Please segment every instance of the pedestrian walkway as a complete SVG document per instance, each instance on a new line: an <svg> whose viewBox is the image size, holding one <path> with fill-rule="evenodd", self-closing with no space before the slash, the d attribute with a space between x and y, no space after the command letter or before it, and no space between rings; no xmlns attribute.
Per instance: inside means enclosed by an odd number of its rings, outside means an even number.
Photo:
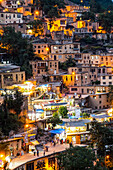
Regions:
<svg viewBox="0 0 113 170"><path fill-rule="evenodd" d="M34 153L26 153L25 155L21 156L18 157L13 159L9 165L10 170L12 170L28 162L29 161L31 161L35 159L39 158L44 157L44 153L43 151L39 153L39 157L36 155L34 157ZM44 146L46 146L50 147L48 148L48 152L45 152L45 156L48 156L54 153L63 151L70 147L69 144L64 144L66 143L62 144L57 144L54 146L52 145L51 147L51 143L49 143ZM79 145L80 146L85 146L83 145ZM74 146L78 146L78 145L74 145Z"/></svg>

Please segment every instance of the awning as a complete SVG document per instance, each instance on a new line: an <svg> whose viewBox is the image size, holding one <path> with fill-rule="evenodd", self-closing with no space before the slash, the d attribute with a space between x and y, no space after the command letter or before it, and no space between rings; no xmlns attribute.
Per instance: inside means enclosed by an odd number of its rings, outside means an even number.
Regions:
<svg viewBox="0 0 113 170"><path fill-rule="evenodd" d="M33 145L39 145L40 143L36 140L29 142Z"/></svg>
<svg viewBox="0 0 113 170"><path fill-rule="evenodd" d="M40 109L36 109L36 112L44 112L44 110Z"/></svg>
<svg viewBox="0 0 113 170"><path fill-rule="evenodd" d="M57 129L49 131L50 133L55 134L60 134L66 130L64 129Z"/></svg>

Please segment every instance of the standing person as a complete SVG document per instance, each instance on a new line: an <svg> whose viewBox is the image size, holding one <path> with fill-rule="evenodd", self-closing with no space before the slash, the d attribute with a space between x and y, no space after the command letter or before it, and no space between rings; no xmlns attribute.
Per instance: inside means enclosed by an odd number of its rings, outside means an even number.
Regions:
<svg viewBox="0 0 113 170"><path fill-rule="evenodd" d="M44 149L43 155L45 156L45 151Z"/></svg>
<svg viewBox="0 0 113 170"><path fill-rule="evenodd" d="M39 150L37 148L37 156L39 156Z"/></svg>
<svg viewBox="0 0 113 170"><path fill-rule="evenodd" d="M34 149L33 153L34 151L34 155L35 157L35 153L36 153Z"/></svg>
<svg viewBox="0 0 113 170"><path fill-rule="evenodd" d="M54 140L54 148L56 144L56 143Z"/></svg>

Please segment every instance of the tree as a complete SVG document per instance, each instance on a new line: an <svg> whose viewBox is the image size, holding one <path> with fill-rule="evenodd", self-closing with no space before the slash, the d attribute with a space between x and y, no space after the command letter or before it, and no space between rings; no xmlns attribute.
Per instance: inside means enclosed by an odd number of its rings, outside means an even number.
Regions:
<svg viewBox="0 0 113 170"><path fill-rule="evenodd" d="M108 99L110 103L110 105L113 105L113 85L109 85L109 90Z"/></svg>
<svg viewBox="0 0 113 170"><path fill-rule="evenodd" d="M82 116L85 120L85 118L89 118L90 116L90 114L83 112L85 113L81 113L80 116Z"/></svg>
<svg viewBox="0 0 113 170"><path fill-rule="evenodd" d="M53 117L49 118L47 121L47 123L51 123L52 124L52 128L54 128L57 124L61 124L62 123L62 119L61 121L57 112L56 111L53 115Z"/></svg>
<svg viewBox="0 0 113 170"><path fill-rule="evenodd" d="M83 170L87 169L98 170L102 170L103 168L101 166L99 159L97 159L93 151L89 149L82 147L72 147L68 149L65 152L61 153L57 156L58 168L60 170L60 169L65 170Z"/></svg>
<svg viewBox="0 0 113 170"><path fill-rule="evenodd" d="M59 68L63 70L66 70L67 71L69 67L75 67L76 65L76 60L70 56L69 57L64 63L59 63Z"/></svg>
<svg viewBox="0 0 113 170"><path fill-rule="evenodd" d="M82 13L82 19L84 20L88 20L95 21L95 14L92 12L86 12Z"/></svg>
<svg viewBox="0 0 113 170"><path fill-rule="evenodd" d="M8 61L15 64L20 66L22 71L26 70L26 76L27 78L31 77L32 73L31 67L30 66L29 61L32 60L34 55L33 48L32 44L29 42L27 38L23 37L22 36L21 32L15 32L15 29L11 27L7 27L3 28L3 30L4 32L2 38L0 42L1 42L1 48L5 49L4 53L5 51L7 54L7 61Z"/></svg>
<svg viewBox="0 0 113 170"><path fill-rule="evenodd" d="M111 28L113 25L113 20L112 22L113 14L111 11L110 13L106 12L105 13L101 13L98 18L98 20L101 25L106 32L109 33L111 32Z"/></svg>
<svg viewBox="0 0 113 170"><path fill-rule="evenodd" d="M109 145L107 146L112 145L113 145L113 131L110 129L104 126L104 124L100 123L95 120L91 122L91 130L90 128L91 140L90 138L91 142L91 146L94 147L96 145L98 152L99 155L104 156L106 155L106 147L104 146Z"/></svg>
<svg viewBox="0 0 113 170"><path fill-rule="evenodd" d="M65 4L63 0L48 0L50 1L46 0L34 0L34 4L38 10L42 10L43 12L43 14L52 19L60 16L60 11L61 13L60 9L65 7Z"/></svg>
<svg viewBox="0 0 113 170"><path fill-rule="evenodd" d="M58 111L59 113L62 117L63 118L67 118L68 116L67 115L68 111L66 106L61 106Z"/></svg>
<svg viewBox="0 0 113 170"><path fill-rule="evenodd" d="M23 101L24 99L22 93L17 90L16 91L13 97L11 94L8 98L7 103L7 107L9 110L13 110L16 114L18 116L19 116L22 110Z"/></svg>
<svg viewBox="0 0 113 170"><path fill-rule="evenodd" d="M23 97L20 92L16 91L15 96L14 94L14 98L11 94L11 96L5 95L3 104L0 107L0 127L1 131L4 135L8 135L11 130L18 131L18 129L26 122L19 116L21 112L21 108L23 104ZM11 113L12 111L13 109L13 113ZM15 111L15 115L14 113Z"/></svg>
<svg viewBox="0 0 113 170"><path fill-rule="evenodd" d="M33 35L37 36L42 35L44 30L42 21L40 20L35 20L31 22L29 22L29 24L31 27Z"/></svg>

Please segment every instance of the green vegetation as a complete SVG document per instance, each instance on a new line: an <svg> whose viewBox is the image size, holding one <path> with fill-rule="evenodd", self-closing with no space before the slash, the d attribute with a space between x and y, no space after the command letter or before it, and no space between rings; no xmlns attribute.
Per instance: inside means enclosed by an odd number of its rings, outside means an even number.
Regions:
<svg viewBox="0 0 113 170"><path fill-rule="evenodd" d="M21 32L18 32L16 33L14 28L10 27L6 27L3 29L4 33L0 42L1 42L2 46L1 47L1 51L3 51L7 53L7 61L11 61L10 62L15 64L21 66L21 70L26 72L26 78L27 78L31 77L32 73L32 71L30 67L29 61L33 59L34 54L33 51L33 47L31 43L30 44L27 38L23 38Z"/></svg>
<svg viewBox="0 0 113 170"><path fill-rule="evenodd" d="M104 146L108 145L107 151L109 147L109 146L113 144L113 131L110 129L106 127L105 126L105 125L100 123L95 120L91 122L91 130L90 128L91 137L90 142L91 140L91 145L94 149L94 146L96 146L99 156L100 154L103 158L106 154L106 147Z"/></svg>
<svg viewBox="0 0 113 170"><path fill-rule="evenodd" d="M35 21L29 22L30 27L31 27L33 35L38 36L38 35L42 35L43 33L43 24L41 20L33 20Z"/></svg>
<svg viewBox="0 0 113 170"><path fill-rule="evenodd" d="M60 120L59 115L56 111L53 115L53 117L49 118L47 121L47 123L51 123L52 124L52 128L54 128L57 124L61 124L62 122L62 120Z"/></svg>
<svg viewBox="0 0 113 170"><path fill-rule="evenodd" d="M58 111L59 113L62 117L63 118L67 118L68 116L67 115L68 111L66 106L61 106Z"/></svg>
<svg viewBox="0 0 113 170"><path fill-rule="evenodd" d="M77 4L79 4L83 6L88 6L89 4L91 12L98 13L105 11L107 9L113 9L113 4L112 0L83 0L83 3L81 3L81 0L69 0Z"/></svg>
<svg viewBox="0 0 113 170"><path fill-rule="evenodd" d="M101 164L99 160L100 159L97 159L93 151L89 149L81 147L72 147L68 149L67 148L66 152L64 152L59 155L58 154L57 160L58 158L58 169L61 170L59 169L66 170L83 170L87 169L94 170L102 170L103 168L102 169Z"/></svg>
<svg viewBox="0 0 113 170"><path fill-rule="evenodd" d="M61 8L65 8L65 4L63 0L48 0L50 1L46 0L34 0L34 4L35 6L38 10L42 10L47 17L52 19L60 16L61 11L60 10Z"/></svg>
<svg viewBox="0 0 113 170"><path fill-rule="evenodd" d="M80 116L84 118L85 120L85 118L89 118L90 116L90 114L83 112L85 113L80 113Z"/></svg>
<svg viewBox="0 0 113 170"><path fill-rule="evenodd" d="M19 128L25 123L25 119L24 118L20 116L21 108L23 104L23 98L21 94L17 91L16 92L15 97L14 99L12 95L10 96L9 97L6 93L3 104L0 107L0 128L2 133L7 136L11 130L18 131Z"/></svg>
<svg viewBox="0 0 113 170"><path fill-rule="evenodd" d="M67 71L69 67L75 67L76 65L76 60L70 56L65 62L61 63L59 63L59 69L61 69Z"/></svg>
<svg viewBox="0 0 113 170"><path fill-rule="evenodd" d="M109 85L109 88L108 99L110 103L110 105L113 105L113 85Z"/></svg>
<svg viewBox="0 0 113 170"><path fill-rule="evenodd" d="M84 20L88 20L95 21L95 14L92 12L84 12L82 15L82 19Z"/></svg>

